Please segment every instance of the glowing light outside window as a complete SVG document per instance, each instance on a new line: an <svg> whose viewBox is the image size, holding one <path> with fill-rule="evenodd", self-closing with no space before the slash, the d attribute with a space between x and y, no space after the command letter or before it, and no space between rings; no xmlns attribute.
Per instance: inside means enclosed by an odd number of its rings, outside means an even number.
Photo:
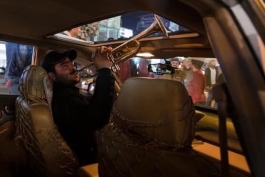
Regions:
<svg viewBox="0 0 265 177"><path fill-rule="evenodd" d="M121 33L119 33L121 37L129 38L133 36L133 31L129 29L121 27L119 32Z"/></svg>
<svg viewBox="0 0 265 177"><path fill-rule="evenodd" d="M150 53L146 52L142 53L139 53L135 56L146 58L154 57L154 55Z"/></svg>

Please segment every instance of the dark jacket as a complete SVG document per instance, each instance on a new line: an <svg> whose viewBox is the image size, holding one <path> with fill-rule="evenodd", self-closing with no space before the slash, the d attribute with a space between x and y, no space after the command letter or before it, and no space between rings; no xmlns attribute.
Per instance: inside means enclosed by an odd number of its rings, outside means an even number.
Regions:
<svg viewBox="0 0 265 177"><path fill-rule="evenodd" d="M6 45L6 53L7 63L6 67L5 76L7 78L20 77L25 67L31 64L32 56L33 46L24 45L15 43L11 43L7 42ZM26 49L25 53L21 53L20 49L20 46L24 46Z"/></svg>
<svg viewBox="0 0 265 177"><path fill-rule="evenodd" d="M210 86L210 88L213 84L211 82L211 72L210 68L206 68L205 70L205 74L206 86ZM217 78L218 74L218 70L219 69L215 68L216 72L216 76L215 81Z"/></svg>
<svg viewBox="0 0 265 177"><path fill-rule="evenodd" d="M96 148L95 141L93 136L93 132L100 129L109 122L109 119L113 101L114 79L111 75L111 71L105 68L100 70L97 78L95 91L93 96L90 102L83 96L79 93L79 89L72 85L67 85L60 83L54 83L53 92L52 109L55 122L59 130L63 137L71 148L75 153L81 165L89 163L94 163L93 158L95 158L91 151Z"/></svg>

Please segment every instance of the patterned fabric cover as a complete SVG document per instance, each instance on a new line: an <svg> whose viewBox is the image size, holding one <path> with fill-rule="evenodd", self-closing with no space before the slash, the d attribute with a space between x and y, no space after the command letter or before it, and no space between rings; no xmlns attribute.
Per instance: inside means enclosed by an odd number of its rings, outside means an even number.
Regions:
<svg viewBox="0 0 265 177"><path fill-rule="evenodd" d="M16 105L16 112L17 116L16 125L17 132L16 133L17 139L20 139L23 143L27 151L29 159L29 164L37 176L54 176L59 177L72 176L78 166L77 161L73 153L61 136L57 129L56 125L54 123L50 107L48 105L46 93L51 92L47 90L45 92L45 88L49 87L46 79L47 73L41 66L28 66L24 71L21 77L20 82L19 90L22 95L17 98Z"/></svg>
<svg viewBox="0 0 265 177"><path fill-rule="evenodd" d="M43 83L45 91L47 102L50 107L51 111L52 109L51 105L52 105L53 89L53 82L49 76L50 75L46 75L43 80Z"/></svg>
<svg viewBox="0 0 265 177"><path fill-rule="evenodd" d="M99 153L99 177L106 177L178 177L200 177L219 176L219 171L213 164L200 156L193 150L191 144L194 137L196 117L194 107L192 101L185 88L180 82L167 80L140 78L130 78L123 85L118 97L111 115L111 123L98 132L97 138Z"/></svg>

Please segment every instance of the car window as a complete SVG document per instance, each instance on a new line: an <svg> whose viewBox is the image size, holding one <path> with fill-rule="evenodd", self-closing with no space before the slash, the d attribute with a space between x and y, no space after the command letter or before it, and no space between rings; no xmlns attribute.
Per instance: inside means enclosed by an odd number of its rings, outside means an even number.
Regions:
<svg viewBox="0 0 265 177"><path fill-rule="evenodd" d="M69 29L60 33L55 35L62 37L65 36L69 38L69 36L80 39L84 41L90 41L94 42L99 43L112 40L121 40L130 38L138 34L143 31L151 25L154 21L154 14L149 13L141 11L129 13L114 17L109 18L99 21L88 24L75 28ZM173 34L184 33L188 33L192 32L192 31L169 20L161 17L161 19L169 35ZM162 36L162 33L158 32L149 36Z"/></svg>
<svg viewBox="0 0 265 177"><path fill-rule="evenodd" d="M131 59L119 64L120 70L118 74L121 81L123 84L129 77L148 77L160 79L174 80L175 81L182 82L186 88L188 92L192 98L195 105L199 106L208 107L212 109L217 109L217 104L212 97L212 89L214 85L224 82L222 71L216 58L185 57L177 57L165 59L145 59L138 57L133 57ZM171 73L161 74L161 72L149 72L148 66L152 66L156 68L158 63L166 65L174 66L172 69L175 71Z"/></svg>
<svg viewBox="0 0 265 177"><path fill-rule="evenodd" d="M23 44L13 43L1 41L0 44L0 94L4 94L19 95L18 86L20 77L25 67L31 64L32 58L33 46L25 45Z"/></svg>

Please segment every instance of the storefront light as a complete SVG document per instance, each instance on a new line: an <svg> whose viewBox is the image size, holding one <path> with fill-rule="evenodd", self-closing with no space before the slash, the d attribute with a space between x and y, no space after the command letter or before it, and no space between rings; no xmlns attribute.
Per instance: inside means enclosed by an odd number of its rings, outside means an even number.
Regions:
<svg viewBox="0 0 265 177"><path fill-rule="evenodd" d="M154 55L150 53L146 52L142 53L135 54L137 55L135 56L146 58L154 57Z"/></svg>

